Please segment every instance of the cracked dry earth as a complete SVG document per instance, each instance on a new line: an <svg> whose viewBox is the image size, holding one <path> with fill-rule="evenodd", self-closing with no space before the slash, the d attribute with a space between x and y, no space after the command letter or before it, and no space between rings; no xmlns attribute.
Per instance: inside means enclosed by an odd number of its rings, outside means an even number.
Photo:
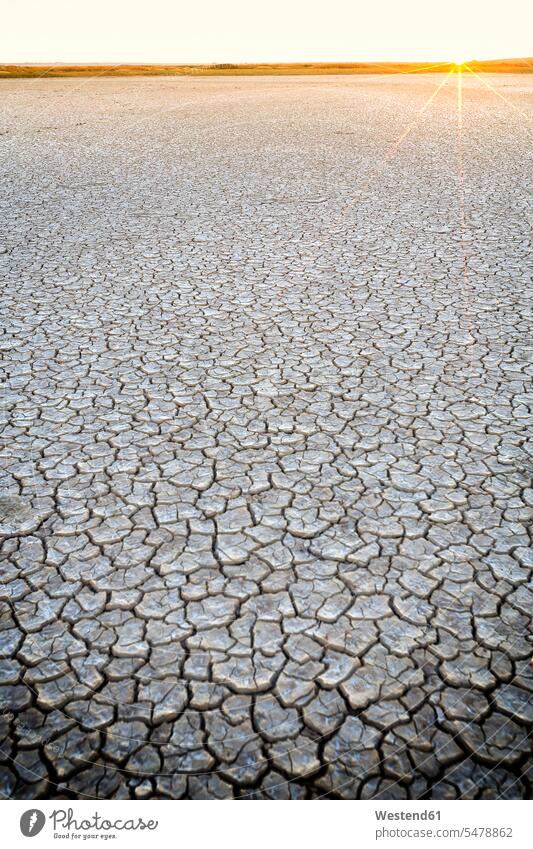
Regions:
<svg viewBox="0 0 533 849"><path fill-rule="evenodd" d="M457 77L451 77L418 121L414 118L442 77L185 78L3 81L2 209L7 225L0 254L6 324L3 420L1 673L2 794L13 798L143 798L366 799L525 798L531 791L531 596L528 526L532 497L527 450L528 232L525 188L528 127L523 115L465 74L462 147L457 130ZM531 88L527 75L488 78L520 111L526 108Z"/></svg>

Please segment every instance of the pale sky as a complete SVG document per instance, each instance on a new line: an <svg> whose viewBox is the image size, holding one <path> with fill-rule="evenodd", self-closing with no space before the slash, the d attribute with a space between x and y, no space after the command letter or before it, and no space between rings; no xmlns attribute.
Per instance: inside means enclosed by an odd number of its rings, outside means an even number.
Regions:
<svg viewBox="0 0 533 849"><path fill-rule="evenodd" d="M533 2L526 0L341 0L1 0L0 62L105 62L114 63L141 62L209 63L213 62L300 61L442 60L526 57L532 55Z"/></svg>

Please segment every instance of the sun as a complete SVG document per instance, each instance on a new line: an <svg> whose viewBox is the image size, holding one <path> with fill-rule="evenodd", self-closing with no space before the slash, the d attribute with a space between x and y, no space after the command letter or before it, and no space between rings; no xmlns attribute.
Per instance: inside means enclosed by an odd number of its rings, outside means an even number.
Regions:
<svg viewBox="0 0 533 849"><path fill-rule="evenodd" d="M467 60L466 59L462 57L458 57L453 60L453 64L457 67L461 67L465 64Z"/></svg>

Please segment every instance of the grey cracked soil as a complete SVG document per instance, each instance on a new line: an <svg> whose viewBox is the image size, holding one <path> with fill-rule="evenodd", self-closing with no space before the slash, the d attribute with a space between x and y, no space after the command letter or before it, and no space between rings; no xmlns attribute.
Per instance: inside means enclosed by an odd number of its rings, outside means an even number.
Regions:
<svg viewBox="0 0 533 849"><path fill-rule="evenodd" d="M4 81L1 137L4 234L0 251L5 323L2 469L1 791L6 797L189 798L521 798L530 795L532 700L530 510L528 315L527 275L530 250L525 187L528 126L523 114L532 90L526 75L488 78L516 109L464 74L462 135L458 130L457 77L452 75L422 115L415 117L443 77L185 78Z"/></svg>

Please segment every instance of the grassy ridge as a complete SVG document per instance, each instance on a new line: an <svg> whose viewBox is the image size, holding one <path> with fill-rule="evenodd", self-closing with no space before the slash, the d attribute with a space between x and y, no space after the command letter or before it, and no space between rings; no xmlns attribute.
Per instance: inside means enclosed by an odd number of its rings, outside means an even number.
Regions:
<svg viewBox="0 0 533 849"><path fill-rule="evenodd" d="M428 62L422 63L340 63L220 64L191 65L155 64L136 64L110 65L102 64L86 65L64 64L45 65L21 64L0 64L0 78L74 77L108 76L113 77L173 75L180 76L279 75L334 74L374 74L425 73L446 72L456 67L452 64ZM475 72L505 73L533 73L533 59L523 58L467 62Z"/></svg>

